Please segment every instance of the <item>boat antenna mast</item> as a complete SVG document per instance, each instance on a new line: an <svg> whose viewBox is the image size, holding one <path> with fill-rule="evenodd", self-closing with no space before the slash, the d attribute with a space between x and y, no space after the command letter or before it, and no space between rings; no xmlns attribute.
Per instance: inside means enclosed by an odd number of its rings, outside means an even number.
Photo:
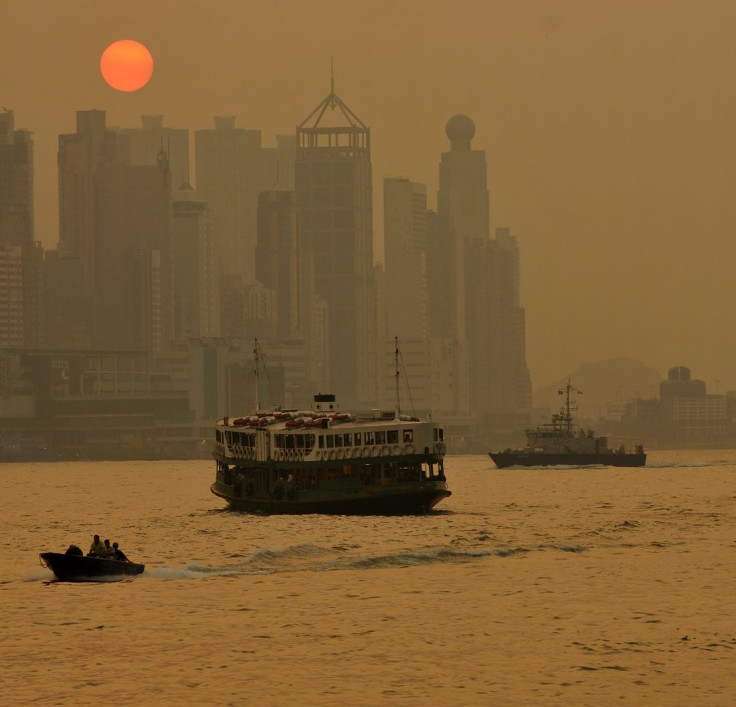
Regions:
<svg viewBox="0 0 736 707"><path fill-rule="evenodd" d="M573 431L573 420L572 411L576 409L576 404L570 400L570 393L573 391L582 394L582 391L572 386L569 377L565 389L565 404L563 410L563 420L565 424L568 435L571 435Z"/></svg>
<svg viewBox="0 0 736 707"><path fill-rule="evenodd" d="M259 379L259 358L257 337L254 340L254 347L253 351L254 357L254 367L255 389L255 408L256 412L260 412L260 402Z"/></svg>
<svg viewBox="0 0 736 707"><path fill-rule="evenodd" d="M395 337L395 374L396 396L396 419L400 419L401 412L400 397L400 382L399 375L400 377L399 364L399 354L398 337Z"/></svg>

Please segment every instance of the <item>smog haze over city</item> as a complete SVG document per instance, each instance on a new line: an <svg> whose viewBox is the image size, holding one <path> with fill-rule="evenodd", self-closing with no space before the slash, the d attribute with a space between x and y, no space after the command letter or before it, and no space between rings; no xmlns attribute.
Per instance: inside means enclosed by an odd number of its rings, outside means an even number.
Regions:
<svg viewBox="0 0 736 707"><path fill-rule="evenodd" d="M665 374L668 366L688 365L696 377L736 390L736 329L732 328L736 161L736 97L731 79L736 58L736 5L728 0L592 3L585 0L512 2L345 2L336 0L191 3L131 0L123 2L4 3L0 37L3 70L2 104L15 114L15 126L32 132L35 145L35 238L51 249L58 243L57 136L75 131L76 110L104 109L109 126L138 127L141 115L164 115L164 125L193 131L212 127L214 115L235 115L237 127L262 130L264 146L275 145L275 135L291 133L330 89L330 63L334 62L335 91L371 130L375 260L383 254L382 182L385 177L404 177L427 185L428 206L435 209L440 155L449 148L444 125L455 114L464 113L475 121L474 149L486 150L491 228L508 226L517 238L521 256L521 304L526 310L527 361L534 389L553 383L586 362L619 357L635 358ZM149 47L156 66L149 84L137 92L123 93L110 88L100 76L99 58L106 46L120 38L134 38Z"/></svg>

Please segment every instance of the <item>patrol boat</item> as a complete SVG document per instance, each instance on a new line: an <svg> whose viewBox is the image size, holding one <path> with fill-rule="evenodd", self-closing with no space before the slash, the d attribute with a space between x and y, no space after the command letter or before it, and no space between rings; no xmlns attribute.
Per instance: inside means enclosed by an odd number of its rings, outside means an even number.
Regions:
<svg viewBox="0 0 736 707"><path fill-rule="evenodd" d="M574 404L570 398L571 392L582 392L572 387L569 379L565 389L565 402L559 413L553 415L551 422L526 431L527 445L521 449L507 449L501 452L488 452L498 469L513 466L575 466L602 465L624 467L640 467L646 465L646 454L641 444L632 450L627 450L622 446L614 450L608 447L608 439L604 436L595 436L593 430L575 429L573 414Z"/></svg>
<svg viewBox="0 0 736 707"><path fill-rule="evenodd" d="M213 455L216 461L216 479L210 490L237 510L275 514L300 514L304 513L393 515L426 513L451 494L445 477L444 458L446 451L443 429L439 424L401 413L397 395L397 409L389 411L376 410L360 414L340 411L334 394L316 394L310 410L282 410L260 411L256 394L256 412L246 417L226 417L216 422Z"/></svg>

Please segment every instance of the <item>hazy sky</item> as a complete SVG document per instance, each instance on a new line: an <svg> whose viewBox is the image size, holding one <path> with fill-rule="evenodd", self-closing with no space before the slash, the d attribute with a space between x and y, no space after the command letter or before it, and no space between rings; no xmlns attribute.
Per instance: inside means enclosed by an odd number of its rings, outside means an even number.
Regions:
<svg viewBox="0 0 736 707"><path fill-rule="evenodd" d="M51 248L57 241L56 145L58 133L75 132L75 110L106 109L109 125L138 127L141 114L163 114L166 126L194 129L212 127L213 115L235 114L238 127L262 129L265 145L274 144L276 133L290 132L328 92L330 57L334 57L337 93L372 130L376 239L382 237L382 178L399 175L428 184L430 207L435 208L440 153L449 147L443 129L448 118L462 111L476 122L475 148L487 150L492 225L512 227L522 249L522 299L527 312L528 360L535 389L574 370L580 363L619 356L635 357L665 373L671 365L687 365L714 390L736 389L736 327L734 321L736 254L736 84L736 3L731 0L573 0L443 1L429 0L272 0L258 4L241 0L210 0L200 3L165 0L90 1L0 0L0 105L15 111L16 127L32 130L36 143L36 238ZM111 90L99 75L99 58L106 45L123 37L147 44L156 62L151 82L130 95Z"/></svg>

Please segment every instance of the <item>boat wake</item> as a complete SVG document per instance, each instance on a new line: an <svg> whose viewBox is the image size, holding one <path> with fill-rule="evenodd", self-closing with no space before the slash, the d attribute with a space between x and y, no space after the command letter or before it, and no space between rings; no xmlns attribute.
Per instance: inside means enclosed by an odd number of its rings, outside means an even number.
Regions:
<svg viewBox="0 0 736 707"><path fill-rule="evenodd" d="M655 468L659 469L666 468L697 468L720 467L731 467L736 466L736 460L715 460L711 462L680 462L676 463L668 462L647 462L647 468Z"/></svg>
<svg viewBox="0 0 736 707"><path fill-rule="evenodd" d="M390 554L365 555L355 554L355 547L347 550L339 545L328 550L309 543L281 548L261 549L249 556L242 557L238 562L222 566L211 566L193 562L179 567L150 567L143 576L159 579L198 579L216 576L263 575L295 572L327 572L349 570L363 570L412 567L442 563L468 563L491 557L505 558L534 551L554 550L564 552L582 552L585 548L578 546L546 544L535 548L509 547L459 549L455 547L440 547L417 550L407 550Z"/></svg>

